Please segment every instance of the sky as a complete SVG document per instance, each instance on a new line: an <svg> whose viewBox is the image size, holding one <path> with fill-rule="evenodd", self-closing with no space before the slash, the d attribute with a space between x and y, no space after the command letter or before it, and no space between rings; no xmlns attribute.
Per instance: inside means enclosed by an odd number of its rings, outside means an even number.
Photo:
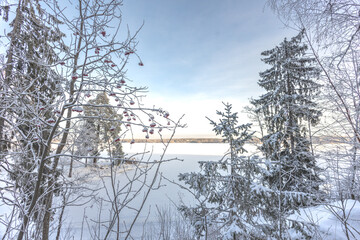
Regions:
<svg viewBox="0 0 360 240"><path fill-rule="evenodd" d="M171 119L176 120L183 116L181 123L188 126L177 130L175 137L215 137L207 117L217 121L216 110L223 110L223 102L233 103L233 112L239 112L239 124L250 122L243 110L243 106L249 105L249 99L258 97L263 91L257 84L259 72L269 68L261 60L260 52L273 48L285 38L295 36L296 32L285 28L283 24L267 6L265 0L124 0L122 10L122 29L130 29L131 33L135 33L142 26L136 39L138 43L136 50L145 66L138 67L138 60L134 55L127 67L127 77L133 80L133 86L147 86L149 91L143 104L152 107L160 107L170 112Z"/></svg>
<svg viewBox="0 0 360 240"><path fill-rule="evenodd" d="M286 29L283 24L262 0L196 0L124 0L122 10L124 28L126 24L133 33L144 24L137 38L137 52L144 63L143 67L137 66L138 60L131 61L128 67L128 77L133 80L135 85L147 86L149 91L145 102L168 110L174 121L184 114L182 122L187 124L186 128L177 130L176 137L213 137L212 128L205 116L217 121L216 110L223 110L222 102L232 103L234 112L239 112L239 123L249 123L245 113L241 113L244 106L249 105L249 99L258 97L264 91L257 85L258 73L269 67L261 62L261 52L273 48L285 38L294 36L296 32Z"/></svg>

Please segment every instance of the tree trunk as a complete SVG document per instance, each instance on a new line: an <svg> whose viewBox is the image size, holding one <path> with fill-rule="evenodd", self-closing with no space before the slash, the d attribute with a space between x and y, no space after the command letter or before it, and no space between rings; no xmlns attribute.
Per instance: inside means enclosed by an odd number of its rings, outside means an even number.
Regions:
<svg viewBox="0 0 360 240"><path fill-rule="evenodd" d="M357 139L355 135L354 137L353 152L352 169L352 173L350 187L350 197L352 200L356 200L356 197L354 193L356 192L355 187L358 184L356 180L357 173L356 175L357 169L357 148L358 144L356 143Z"/></svg>
<svg viewBox="0 0 360 240"><path fill-rule="evenodd" d="M74 155L74 149L75 145L73 145L71 154L71 158L69 170L68 177L71 178L72 176L73 163Z"/></svg>
<svg viewBox="0 0 360 240"><path fill-rule="evenodd" d="M54 160L52 170L52 174L54 174L52 178L50 178L49 184L50 190L49 188L48 193L45 197L45 201L48 203L46 209L45 208L44 223L50 223L51 219L50 211L49 211L52 205L52 202L54 191L53 187L57 178L56 174L56 170L60 157L56 157ZM60 143L56 151L56 154L60 154L65 146L68 137L69 131L71 124L72 109L71 107L67 109L66 131L65 129ZM70 95L69 102L70 106L75 103L76 99L75 94L75 83L76 79L74 79L70 82L69 97ZM48 240L49 236L49 224L45 224L43 226L43 233L42 240ZM79 56L79 50L74 57L74 61L73 66L72 75L75 75L77 69L76 67L78 62ZM84 23L84 19L81 17L80 29L80 33L84 32L83 31ZM82 42L82 38L80 34L78 45L77 44L77 49L80 49ZM80 16L82 16L82 1L79 1L79 6Z"/></svg>
<svg viewBox="0 0 360 240"><path fill-rule="evenodd" d="M42 239L43 240L49 240L50 220L51 222L51 211L50 211L52 204L52 200L53 196L51 193L48 198L46 200L45 208L45 212L43 224ZM51 186L48 186L48 189L51 189ZM52 181L49 181L49 185L50 185Z"/></svg>

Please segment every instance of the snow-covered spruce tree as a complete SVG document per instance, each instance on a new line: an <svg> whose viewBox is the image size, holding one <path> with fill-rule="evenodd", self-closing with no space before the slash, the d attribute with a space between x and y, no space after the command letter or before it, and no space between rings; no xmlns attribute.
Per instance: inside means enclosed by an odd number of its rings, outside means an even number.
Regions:
<svg viewBox="0 0 360 240"><path fill-rule="evenodd" d="M324 86L321 92L325 101L323 114L331 121L325 121L321 127L325 130L321 132L326 136L336 136L342 143L346 143L344 151L348 153L342 157L343 166L348 165L347 169L335 170L334 172L345 172L346 178L344 175L332 178L326 185L331 186L343 186L338 194L330 196L341 199L340 194L352 199L360 199L359 170L360 163L359 159L360 127L360 95L358 86L359 82L359 71L360 67L359 58L360 41L359 14L359 3L353 0L333 1L324 1L306 0L305 4L303 0L269 0L270 6L282 20L292 27L306 29L306 38L311 50L317 61L323 73L322 81ZM334 169L334 162L338 153L333 154L334 149L323 150L324 158L329 159L328 164L329 168Z"/></svg>
<svg viewBox="0 0 360 240"><path fill-rule="evenodd" d="M200 162L201 172L184 173L179 175L179 179L187 184L201 204L194 207L181 206L180 210L193 222L198 236L204 235L208 235L208 227L212 225L216 227L223 226L221 230L224 236L228 239L251 239L264 237L262 227L258 220L260 215L259 211L260 199L264 196L264 192L259 181L261 170L258 163L259 159L255 156L240 156L247 152L243 145L251 139L253 133L249 131L251 124L246 124L238 125L238 118L237 113L232 113L232 104L225 104L225 112L216 111L220 118L218 123L209 119L214 128L214 132L223 138L223 142L229 144L229 150L220 161L206 161Z"/></svg>
<svg viewBox="0 0 360 240"><path fill-rule="evenodd" d="M262 139L261 149L268 162L267 166L268 172L264 178L268 187L277 192L276 199L269 199L266 216L268 221L272 222L276 236L281 239L286 229L285 219L288 214L302 206L307 206L313 204L319 191L320 183L319 172L314 155L310 152L310 145L307 135L307 121L314 125L318 123L321 112L317 110L317 106L313 99L320 86L315 81L319 78L320 70L315 66L314 59L306 56L307 46L301 42L305 32L301 32L290 40L286 39L278 46L261 54L265 57L261 60L272 67L260 74L261 79L257 83L268 92L251 102L264 117L264 124L267 132Z"/></svg>
<svg viewBox="0 0 360 240"><path fill-rule="evenodd" d="M119 122L110 122L106 119L111 119L121 121L123 117L121 114L117 113L116 109L109 107L95 107L98 106L104 106L109 105L109 99L106 93L104 92L98 94L95 98L88 101L88 105L84 105L85 124L82 125L88 136L92 136L90 141L83 142L84 146L88 152L90 156L94 156L93 160L93 164L96 164L97 157L102 151L107 150L108 154L112 153L114 158L120 159L123 155L121 144L109 144L115 141L118 137L121 130ZM136 120L133 113L132 116L128 115L127 121ZM118 165L120 160L116 160ZM99 120L98 116L102 116Z"/></svg>
<svg viewBox="0 0 360 240"><path fill-rule="evenodd" d="M134 57L139 60L139 67L145 66L136 53L136 34L122 34L123 39L119 38L122 1L90 1L79 0L72 9L77 11L69 11L69 7L56 4L71 4L67 2L19 0L17 5L10 5L10 13L15 11L15 15L9 14L11 32L1 40L8 46L6 58L1 70L1 107L0 111L1 125L1 142L6 144L6 151L1 151L1 163L2 173L9 173L9 178L0 178L3 188L0 189L0 204L8 205L12 211L0 214L0 223L5 231L2 239L49 239L51 232L56 230L59 236L61 229L61 219L56 211L65 208L66 203L55 200L58 194L62 194L63 187L74 185L64 175L60 166L70 157L81 160L89 155L71 155L73 145L78 136L68 137L72 134L80 134L72 129L85 120L84 108L89 105L88 100L102 92L112 97L109 104L92 105L97 108L112 109L120 115L125 109L136 116L136 121L126 122L126 127L110 145L115 149L121 149L121 139L125 132L131 133L145 129L150 129L150 134L164 127L172 128L171 122L166 111L156 108L147 108L141 103L147 88L134 87L126 75L126 64ZM125 122L120 118L109 118L99 115L91 117L119 126ZM119 196L127 189L117 191L114 199L120 200ZM115 160L113 155L104 157L110 163ZM115 202L124 207L131 202L128 198L124 203ZM69 194L73 193L70 188L65 190ZM134 177L128 181L137 181Z"/></svg>
<svg viewBox="0 0 360 240"><path fill-rule="evenodd" d="M0 107L1 105L0 112L0 165L2 161L2 160L5 156L5 153L7 149L8 143L8 138L10 137L6 136L10 133L5 133L5 120L4 116L5 116L4 112L5 112L4 108L5 104L1 104L5 101L5 96L7 91L5 81L5 74L2 72L0 75L1 77L0 86ZM2 18L2 20L7 22L9 18L9 14L10 8L8 5L4 5L0 6L0 15ZM5 56L2 54L0 54L0 63L1 65L5 65Z"/></svg>
<svg viewBox="0 0 360 240"><path fill-rule="evenodd" d="M3 146L1 150L2 157L10 157L12 161L6 161L7 166L17 194L17 200L22 203L21 210L17 209L19 215L24 216L23 211L32 205L35 187L40 194L45 191L42 185L36 186L36 178L37 163L46 150L52 127L55 118L54 110L56 106L56 99L59 95L60 76L50 66L59 60L53 46L65 47L59 40L65 35L57 28L58 21L55 17L42 9L38 1L19 1L16 6L15 17L10 24L11 29L7 36L9 40L8 49L6 55L6 62L3 67L1 94L1 119L4 123L1 132L2 141L8 141L6 152ZM41 230L43 213L39 207L32 215L36 232ZM49 160L42 165L41 171L48 174ZM47 176L43 175L39 181L45 182ZM38 205L45 205L45 201L39 200ZM11 146L11 152L8 151Z"/></svg>

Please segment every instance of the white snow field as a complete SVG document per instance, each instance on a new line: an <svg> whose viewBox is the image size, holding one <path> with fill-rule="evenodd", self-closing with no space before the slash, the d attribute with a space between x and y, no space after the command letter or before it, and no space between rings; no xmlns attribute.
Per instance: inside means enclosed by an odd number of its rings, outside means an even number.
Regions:
<svg viewBox="0 0 360 240"><path fill-rule="evenodd" d="M85 167L81 165L77 165L74 171L74 179L77 179L82 188L75 188L70 199L78 199L70 206L66 207L63 222L61 239L87 240L92 239L103 239L111 222L114 209L110 202L113 198L112 184L118 190L128 182L128 178L135 173L145 169L145 164L135 170L130 164L125 174L124 169L117 169L116 174L116 181L112 183L110 174L110 164L105 161L99 163L97 167ZM325 240L360 239L360 202L349 200L344 202L335 202L328 206L319 206L302 209L299 214L294 214L291 218L307 222L312 222L319 226L316 238ZM227 150L227 144L205 143L174 143L169 145L165 159L183 159L164 162L160 168L160 172L171 181L177 181L179 173L199 171L198 161L219 160ZM155 184L156 189L151 191L147 200L131 232L131 239L142 239L145 233L158 226L157 207L161 209L168 208L175 217L176 209L175 204L179 204L181 197L185 204L194 204L191 195L176 185L164 180ZM118 226L115 224L107 239L115 239L117 227L122 232L129 228L136 213L133 209L138 209L149 186L144 186L140 192L136 193L135 190L141 186L140 181L134 181L130 195L136 196L135 200L122 210L119 219L122 224ZM3 223L8 216L10 208L0 203L0 240L5 230ZM132 154L144 152L144 144L137 143L132 145L124 143L124 152ZM152 161L158 161L165 145L159 144L154 144L147 150L152 150ZM146 176L148 185L150 183L155 169L151 169ZM348 229L348 239L342 222L345 218ZM123 195L119 195L120 202L127 198ZM86 188L97 189L94 193ZM60 202L62 198L58 197L54 200ZM52 233L51 239L55 239L55 233ZM126 234L122 233L120 239L124 238ZM0 177L4 179L4 173L1 173ZM68 163L64 161L65 170ZM291 235L296 239L296 234ZM57 210L57 214L61 211Z"/></svg>
<svg viewBox="0 0 360 240"><path fill-rule="evenodd" d="M173 159L177 158L180 160L174 160L163 163L160 168L161 173L167 178L172 181L177 181L179 173L191 171L198 171L199 169L197 161L218 160L225 153L227 148L225 144L194 144L170 144L165 159ZM140 239L143 236L144 224L154 226L157 220L156 213L156 207L163 208L173 207L175 209L174 203L178 204L181 198L190 204L193 203L192 197L175 184L162 180L160 188L158 181L156 185L158 189L151 191L144 207L132 231L131 236L136 239ZM101 202L91 201L81 206L75 206L67 207L66 214L66 224L71 232L75 235L75 239L90 239L94 237L94 232L98 230L94 228L99 220L100 204L102 207L100 221L105 222L110 218L111 207L107 202ZM103 169L97 170L97 174L92 174L92 179L89 183L92 187L102 189L97 192L97 197L101 196L105 197L110 189L111 181L109 177L103 178L105 185L101 180L103 176L109 175L108 166ZM135 211L131 209L126 208L122 210L120 217L123 224L121 227L122 231L128 227L135 215ZM124 151L130 155L143 152L145 144L124 144ZM147 151L152 151L152 161L158 161L163 150L164 145L160 144L154 144L151 146L147 147ZM132 207L136 208L140 205L144 195L148 188L146 186L138 195L137 199L131 203ZM119 173L117 179L120 184L128 181L127 176L123 173ZM100 229L99 236L104 236L106 227ZM136 182L133 189L141 186L140 182ZM153 168L147 176L152 178ZM146 154L145 160L151 154ZM84 219L84 211L87 215ZM110 236L115 236L113 232ZM127 173L131 175L131 171Z"/></svg>
<svg viewBox="0 0 360 240"><path fill-rule="evenodd" d="M353 200L346 200L342 201L337 201L329 204L325 206L323 205L315 207L311 207L300 210L300 214L295 214L289 217L295 220L316 224L319 228L314 237L317 237L317 239L339 240L343 240L350 239L355 240L360 239L360 202ZM294 233L293 235L295 240L297 235ZM349 229L346 232L346 226Z"/></svg>

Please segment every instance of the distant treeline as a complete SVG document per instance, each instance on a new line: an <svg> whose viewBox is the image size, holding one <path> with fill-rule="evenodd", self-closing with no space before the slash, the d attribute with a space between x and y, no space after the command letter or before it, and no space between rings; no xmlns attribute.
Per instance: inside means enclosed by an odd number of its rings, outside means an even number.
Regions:
<svg viewBox="0 0 360 240"><path fill-rule="evenodd" d="M177 139L173 139L169 142L174 143L221 143L222 141L222 139L216 138L175 138ZM135 139L135 142L142 143L148 142L149 143L156 143L167 142L170 140L168 139ZM124 139L123 142L129 142L132 140L130 139Z"/></svg>
<svg viewBox="0 0 360 240"><path fill-rule="evenodd" d="M223 143L222 139L218 138L176 138L169 141L172 143ZM323 136L321 137L313 137L312 140L314 144L328 144L345 143L347 142L345 137ZM168 139L135 139L135 142L140 143L146 143L144 142L152 143L156 143L167 142L170 140ZM260 138L255 137L249 142L252 143L261 143L261 142ZM123 139L123 142L129 142L133 139Z"/></svg>

